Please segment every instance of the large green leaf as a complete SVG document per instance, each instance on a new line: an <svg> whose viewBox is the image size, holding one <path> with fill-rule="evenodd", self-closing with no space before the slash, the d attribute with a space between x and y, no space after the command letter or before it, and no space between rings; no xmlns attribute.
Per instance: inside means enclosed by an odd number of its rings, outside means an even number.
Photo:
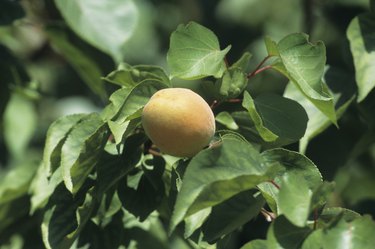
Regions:
<svg viewBox="0 0 375 249"><path fill-rule="evenodd" d="M266 240L262 240L258 239L247 243L239 249L269 249L268 244L267 246L267 242Z"/></svg>
<svg viewBox="0 0 375 249"><path fill-rule="evenodd" d="M270 142L277 140L275 139L283 140L284 145L298 140L304 135L308 119L306 112L301 105L294 101L274 94L264 94L259 96L253 100L249 94L245 92L242 105L247 109L260 135L265 141Z"/></svg>
<svg viewBox="0 0 375 249"><path fill-rule="evenodd" d="M297 226L302 227L306 225L307 220L310 213L311 200L313 193L309 188L305 179L301 177L295 177L294 175L290 175L286 174L283 178L282 183L280 186L280 190L278 194L277 202L278 206L278 214L284 214L287 219L292 223Z"/></svg>
<svg viewBox="0 0 375 249"><path fill-rule="evenodd" d="M273 178L280 168L273 165L263 165L259 153L248 143L233 136L224 136L221 144L201 152L191 160L186 170L180 191L178 195L171 220L170 229L171 231L186 217L199 211L216 205L222 202L240 192L253 188L260 183Z"/></svg>
<svg viewBox="0 0 375 249"><path fill-rule="evenodd" d="M13 157L22 157L25 150L33 136L36 128L37 122L37 114L35 109L33 105L33 102L18 94L14 93L9 101L4 113L4 138L8 148L11 153Z"/></svg>
<svg viewBox="0 0 375 249"><path fill-rule="evenodd" d="M45 143L43 157L43 162L47 176L51 174L60 166L61 154L61 149L65 141L67 136L70 132L73 127L86 115L83 114L75 114L71 115L62 117L51 124L48 130Z"/></svg>
<svg viewBox="0 0 375 249"><path fill-rule="evenodd" d="M375 74L373 73L375 69L375 48L374 44L375 34L375 13L366 13L360 15L352 20L348 28L347 32L347 36L350 42L350 46L353 56L356 73L356 80L358 87L358 96L357 101L359 102L366 98L369 93L375 86Z"/></svg>
<svg viewBox="0 0 375 249"><path fill-rule="evenodd" d="M273 212L278 213L278 199L279 189L275 185L276 183L279 187L282 183L284 175L291 179L298 178L304 179L306 183L309 190L314 190L320 185L322 181L322 177L318 169L314 163L302 154L284 149L279 148L265 151L261 154L262 158L266 164L274 164L276 163L282 165L286 170L276 176L274 180L274 184L268 182L260 184L258 186L262 192Z"/></svg>
<svg viewBox="0 0 375 249"><path fill-rule="evenodd" d="M93 0L83 0L79 1L71 0L55 0L55 3L68 25L80 36L92 45L109 54L118 62L122 59L124 45L131 36L136 26L138 18L138 12L136 7L132 0L113 0L109 1Z"/></svg>
<svg viewBox="0 0 375 249"><path fill-rule="evenodd" d="M97 163L99 158L100 157L105 143L108 137L106 124L103 121L98 114L94 113L88 115L82 119L83 120L73 127L61 149L61 164L64 182L67 189L73 193L76 193L82 185L91 171Z"/></svg>
<svg viewBox="0 0 375 249"><path fill-rule="evenodd" d="M73 243L88 220L91 216L96 204L94 198L92 189L88 190L86 186L83 191L73 198L70 192L64 188L64 185L60 185L55 191L53 195L50 199L42 221L41 228L43 241L47 249L59 249L70 248Z"/></svg>
<svg viewBox="0 0 375 249"><path fill-rule="evenodd" d="M82 79L90 88L94 93L98 94L102 98L106 97L106 93L104 87L104 85L101 79L102 74L101 70L93 58L90 58L90 56L74 45L73 41L69 39L68 31L56 26L50 26L46 28L46 32L47 36L50 41L52 46L69 62Z"/></svg>
<svg viewBox="0 0 375 249"><path fill-rule="evenodd" d="M313 44L308 41L308 35L298 33L296 34L288 35L280 41L277 45L280 60L273 63L272 67L283 74L293 82L304 95L307 98L323 113L336 125L336 117L334 109L333 98L330 93L327 86L322 81L326 59L326 53L324 44L320 42Z"/></svg>
<svg viewBox="0 0 375 249"><path fill-rule="evenodd" d="M375 223L370 216L365 216L354 220L351 222L347 222L342 220L336 225L331 228L324 231L323 240L323 249L339 248L348 249L354 249L358 248L365 249L372 249L375 244Z"/></svg>
<svg viewBox="0 0 375 249"><path fill-rule="evenodd" d="M249 190L240 193L223 202L212 208L211 214L205 222L202 228L205 240L212 242L233 231L239 228L247 222L253 218L258 215L265 202L261 195L255 191Z"/></svg>
<svg viewBox="0 0 375 249"><path fill-rule="evenodd" d="M196 79L208 76L213 76L219 78L222 76L226 68L224 60L226 53L230 50L230 46L221 51L219 42L215 34L210 30L194 22L191 22L186 25L182 25L178 26L177 30L172 33L170 40L170 47L168 53L167 59L171 74L172 77L176 77L184 79Z"/></svg>

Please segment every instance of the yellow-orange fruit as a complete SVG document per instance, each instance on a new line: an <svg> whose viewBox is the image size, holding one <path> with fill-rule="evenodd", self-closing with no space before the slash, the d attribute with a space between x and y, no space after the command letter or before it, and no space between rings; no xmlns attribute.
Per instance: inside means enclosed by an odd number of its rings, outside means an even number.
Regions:
<svg viewBox="0 0 375 249"><path fill-rule="evenodd" d="M191 157L208 145L214 134L215 130L215 119L212 110L202 97L189 89L181 88L168 88L156 92L145 106L142 115L142 124L146 133L153 143L163 152L170 155L181 157Z"/></svg>

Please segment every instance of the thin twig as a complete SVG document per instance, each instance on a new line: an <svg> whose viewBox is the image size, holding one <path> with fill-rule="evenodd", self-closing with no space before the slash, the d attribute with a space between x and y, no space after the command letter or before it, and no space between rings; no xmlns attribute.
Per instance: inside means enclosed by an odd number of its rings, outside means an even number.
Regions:
<svg viewBox="0 0 375 249"><path fill-rule="evenodd" d="M260 212L261 212L261 213L265 218L268 222L271 222L276 219L276 215L272 212L267 211L266 209L262 208Z"/></svg>
<svg viewBox="0 0 375 249"><path fill-rule="evenodd" d="M263 65L271 56L269 55L265 57L259 64L255 69L255 70L247 75L247 77L248 79L252 77L258 73L262 71L259 71ZM266 67L268 67L267 65Z"/></svg>

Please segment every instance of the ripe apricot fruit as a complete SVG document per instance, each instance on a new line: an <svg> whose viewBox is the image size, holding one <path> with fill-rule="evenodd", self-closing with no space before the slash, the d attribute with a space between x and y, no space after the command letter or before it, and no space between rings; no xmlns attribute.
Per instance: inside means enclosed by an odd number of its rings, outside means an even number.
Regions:
<svg viewBox="0 0 375 249"><path fill-rule="evenodd" d="M215 120L214 115L210 107L202 97L189 89L181 88L168 88L157 91L145 106L142 113L142 124L146 133L151 140L162 152L173 156L182 157L192 157L210 143L215 131Z"/></svg>

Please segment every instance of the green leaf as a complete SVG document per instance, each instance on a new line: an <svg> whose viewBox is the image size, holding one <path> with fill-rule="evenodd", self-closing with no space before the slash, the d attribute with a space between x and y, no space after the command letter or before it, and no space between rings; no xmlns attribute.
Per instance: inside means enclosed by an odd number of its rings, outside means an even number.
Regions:
<svg viewBox="0 0 375 249"><path fill-rule="evenodd" d="M0 171L0 203L4 204L20 197L27 194L31 182L33 178L36 173L39 162L39 154L31 153L23 153L24 157L17 160L10 164L7 170Z"/></svg>
<svg viewBox="0 0 375 249"><path fill-rule="evenodd" d="M117 61L122 60L123 50L124 45L126 42L132 35L138 20L138 12L136 7L132 0L117 0L109 2L104 2L100 0L83 0L79 1L71 0L55 0L55 3L70 28L90 44L109 54Z"/></svg>
<svg viewBox="0 0 375 249"><path fill-rule="evenodd" d="M94 113L88 115L80 122L73 127L61 149L61 164L64 182L67 189L73 193L76 193L82 185L88 175L97 163L107 139L107 127L98 114Z"/></svg>
<svg viewBox="0 0 375 249"><path fill-rule="evenodd" d="M108 75L103 79L110 83L116 84L123 87L130 88L135 86L144 80L148 80L152 79L160 81L169 86L170 86L170 81L164 70L161 67L149 65L140 65L132 66L122 63L124 64L120 64L119 68Z"/></svg>
<svg viewBox="0 0 375 249"><path fill-rule="evenodd" d="M241 94L247 86L248 80L245 73L244 72L241 68L234 67L229 69L225 71L223 77L216 82L219 88L219 93L222 98L226 99L235 98Z"/></svg>
<svg viewBox="0 0 375 249"><path fill-rule="evenodd" d="M224 125L229 129L234 130L238 130L239 127L238 126L231 115L228 112L224 111L225 112L221 112L215 116L215 120L219 123L223 124Z"/></svg>
<svg viewBox="0 0 375 249"><path fill-rule="evenodd" d="M271 225L268 231L267 236L267 242L268 248L277 249L300 249L301 244L311 231L308 227L298 227L289 222L284 216L279 216ZM336 247L331 247L334 248Z"/></svg>
<svg viewBox="0 0 375 249"><path fill-rule="evenodd" d="M326 59L326 53L324 44L320 42L313 44L308 41L308 36L304 34L298 33L296 34L288 35L277 44L280 60L275 62L272 67L283 74L293 82L304 95L307 98L336 125L336 117L334 109L333 98L328 90L328 87L322 81Z"/></svg>
<svg viewBox="0 0 375 249"><path fill-rule="evenodd" d="M134 115L140 111L149 100L154 93L159 90L168 87L165 83L155 79L148 79L142 81L131 89L127 88L123 88L118 90L112 94L110 98L111 104L106 107L106 111L103 115L105 119L109 120L109 126L115 138L116 144L120 144L123 140L125 138L124 134L131 134L129 133L137 127L131 124L132 119L140 118L140 115Z"/></svg>
<svg viewBox="0 0 375 249"><path fill-rule="evenodd" d="M91 216L95 206L92 190L88 190L87 187L78 195L73 198L70 192L63 187L61 184L55 191L48 204L48 208L44 214L43 221L41 225L42 235L44 244L48 249L61 248L70 248L84 226Z"/></svg>
<svg viewBox="0 0 375 249"><path fill-rule="evenodd" d="M311 199L313 194L309 188L305 179L303 178L292 176L286 174L283 178L278 195L277 201L278 205L279 215L284 214L287 219L296 226L301 227L305 226L310 212Z"/></svg>
<svg viewBox="0 0 375 249"><path fill-rule="evenodd" d="M318 229L320 230L316 230L309 235L305 240L302 245L302 249L323 249L323 235L322 230Z"/></svg>
<svg viewBox="0 0 375 249"><path fill-rule="evenodd" d="M286 175L288 175L288 178L300 178L305 180L309 189L314 190L320 185L322 181L322 177L316 165L309 159L303 155L296 152L283 149L279 148L265 151L261 154L263 160L265 164L279 164L283 166L285 170L276 176L273 180L279 187L282 182L282 178ZM266 182L258 185L259 189L261 190L273 212L277 213L277 203L279 191L277 187L273 184Z"/></svg>
<svg viewBox="0 0 375 249"><path fill-rule="evenodd" d="M252 101L250 95L246 92L244 95L243 105L248 111L260 135L265 141L270 142L277 140L283 140L282 144L287 144L299 140L304 134L307 124L308 118L304 108L295 101L273 94L262 94Z"/></svg>
<svg viewBox="0 0 375 249"><path fill-rule="evenodd" d="M97 181L98 195L101 196L108 190L115 185L125 176L132 170L134 169L141 159L142 153L143 152L141 146L147 139L143 133L137 133L130 136L125 140L122 155L112 155L105 153L100 159L97 166Z"/></svg>
<svg viewBox="0 0 375 249"><path fill-rule="evenodd" d="M375 67L375 52L374 54L375 49L373 41L375 36L375 17L374 13L366 13L358 16L352 20L347 30L347 36L349 40L350 44L350 48L353 55L355 70L356 80L358 88L358 94L357 101L360 102L365 99L368 94L375 86L375 77L374 73Z"/></svg>
<svg viewBox="0 0 375 249"><path fill-rule="evenodd" d="M326 115L325 115L310 102L298 89L294 84L288 84L284 92L284 96L299 102L303 106L307 113L309 118L305 135L300 139L299 149L301 153L305 152L310 140L324 131L332 124ZM327 83L334 93L334 99L336 115L338 120L342 116L355 98L355 88L353 76L345 71L334 67L330 67L325 71L324 80Z"/></svg>
<svg viewBox="0 0 375 249"><path fill-rule="evenodd" d="M106 96L104 85L101 79L102 74L101 70L95 60L88 55L84 53L81 49L74 45L73 41L69 38L68 31L61 28L57 26L48 26L45 30L48 38L52 45L57 51L60 54L66 59L82 79L93 92L97 94L104 99Z"/></svg>
<svg viewBox="0 0 375 249"><path fill-rule="evenodd" d="M247 222L252 219L258 215L265 202L261 195L253 190L249 190L240 193L223 202L212 208L212 211L209 217L202 227L202 230L204 235L204 239L209 242L213 242L218 239L230 233L239 228Z"/></svg>
<svg viewBox="0 0 375 249"><path fill-rule="evenodd" d="M163 197L164 191L164 184L162 180L162 176L165 168L163 159L159 157L155 157L148 160L147 165L143 167L143 172L138 173L141 175L127 175L127 182L120 182L118 190L119 196L124 208L134 215L136 217L143 221L159 206ZM135 186L131 186L133 182Z"/></svg>
<svg viewBox="0 0 375 249"><path fill-rule="evenodd" d="M177 30L172 33L170 40L170 46L167 57L167 61L171 72L171 76L183 79L196 79L203 78L207 76L212 76L219 78L222 76L226 68L224 60L225 56L231 47L229 46L223 50L220 50L219 42L215 34L210 30L194 22L191 22L186 25L182 25L178 26Z"/></svg>
<svg viewBox="0 0 375 249"><path fill-rule="evenodd" d="M25 16L25 12L20 3L20 1L8 0L4 0L0 2L0 25L8 25L12 24L14 20L21 18Z"/></svg>
<svg viewBox="0 0 375 249"><path fill-rule="evenodd" d="M24 97L16 93L13 93L4 113L4 139L8 148L10 152L13 157L18 158L22 157L25 150L33 136L37 125L37 114L32 102Z"/></svg>
<svg viewBox="0 0 375 249"><path fill-rule="evenodd" d="M173 231L176 226L186 217L206 208L214 206L222 202L240 192L253 188L258 184L272 178L279 170L279 167L264 167L259 154L250 144L233 136L224 136L221 144L210 149L204 150L194 157L189 164L186 170L180 192L179 191L171 220L170 231Z"/></svg>
<svg viewBox="0 0 375 249"><path fill-rule="evenodd" d="M254 100L252 98L248 92L244 92L244 96L242 104L243 107L248 111L251 118L260 136L266 141L274 141L279 137L266 127L265 126L261 116L256 108Z"/></svg>
<svg viewBox="0 0 375 249"><path fill-rule="evenodd" d="M341 219L347 221L345 222L350 222L356 219L361 217L361 215L351 210L339 207L331 207L327 208L324 208L317 221L317 227L326 228L328 228L338 223Z"/></svg>
<svg viewBox="0 0 375 249"><path fill-rule="evenodd" d="M60 166L61 154L61 149L65 141L67 136L71 131L72 127L74 127L86 115L82 114L75 114L71 115L62 117L51 124L48 130L45 143L43 157L43 162L47 176L51 174Z"/></svg>
<svg viewBox="0 0 375 249"><path fill-rule="evenodd" d="M374 230L375 232L375 223L370 216L365 216L348 223L342 220L336 225L329 229L324 232L323 241L323 249L338 248L352 248L371 249L374 247L375 241Z"/></svg>
<svg viewBox="0 0 375 249"><path fill-rule="evenodd" d="M237 61L230 66L230 69L237 68L238 68L245 72L246 70L247 72L249 62L252 57L252 54L248 52L245 52Z"/></svg>
<svg viewBox="0 0 375 249"><path fill-rule="evenodd" d="M267 35L264 39L265 45L267 50L268 56L279 56L279 52L278 50L277 43L268 36Z"/></svg>
<svg viewBox="0 0 375 249"><path fill-rule="evenodd" d="M268 244L267 246L267 242L266 240L262 240L258 239L247 243L239 249L269 249Z"/></svg>

